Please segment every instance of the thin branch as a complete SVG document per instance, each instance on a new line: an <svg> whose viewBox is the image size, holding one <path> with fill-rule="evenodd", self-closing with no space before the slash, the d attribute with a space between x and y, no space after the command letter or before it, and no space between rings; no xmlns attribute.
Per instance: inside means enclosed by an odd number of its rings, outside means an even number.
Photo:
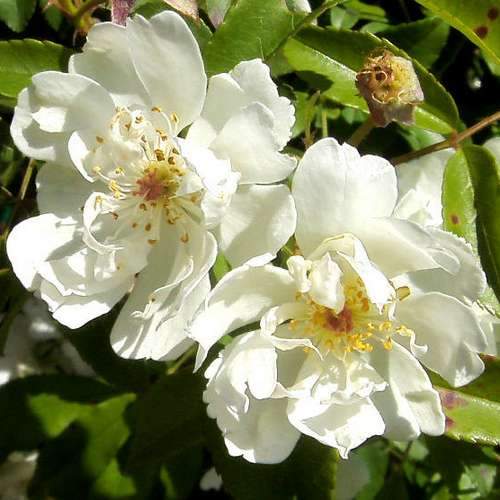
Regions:
<svg viewBox="0 0 500 500"><path fill-rule="evenodd" d="M346 142L354 147L358 147L361 142L370 134L374 127L374 123L370 114L367 119L357 128L351 136Z"/></svg>
<svg viewBox="0 0 500 500"><path fill-rule="evenodd" d="M461 133L453 133L448 139L427 147L393 158L390 160L393 165L397 165L420 157L438 151L449 148L453 148L457 149L462 141L470 137L479 131L491 125L500 119L500 111L498 111L493 114L485 118Z"/></svg>
<svg viewBox="0 0 500 500"><path fill-rule="evenodd" d="M195 346L191 348L182 355L172 366L168 368L167 373L167 375L171 375L175 373L183 366L185 362L195 356L196 350Z"/></svg>

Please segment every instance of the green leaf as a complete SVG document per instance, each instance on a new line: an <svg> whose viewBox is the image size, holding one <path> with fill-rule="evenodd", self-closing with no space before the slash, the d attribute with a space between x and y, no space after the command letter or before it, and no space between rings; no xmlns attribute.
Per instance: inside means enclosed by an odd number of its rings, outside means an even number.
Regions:
<svg viewBox="0 0 500 500"><path fill-rule="evenodd" d="M426 437L425 441L430 453L426 456L426 461L432 468L431 470L438 472L450 493L450 498L470 499L477 498L486 498L491 491L497 467L497 461L489 457L486 449L464 442L458 443L446 437L440 437L432 438ZM468 495L466 497L463 490L467 490ZM453 460L449 460L452 455Z"/></svg>
<svg viewBox="0 0 500 500"><path fill-rule="evenodd" d="M4 21L8 25L10 29L18 33L23 31L34 13L37 1L35 0L2 0L0 3L0 20Z"/></svg>
<svg viewBox="0 0 500 500"><path fill-rule="evenodd" d="M231 266L223 254L219 252L215 261L214 265L211 270L212 283L213 287L217 282L221 280L225 274L226 274L231 270Z"/></svg>
<svg viewBox="0 0 500 500"><path fill-rule="evenodd" d="M378 36L385 38L417 60L427 68L431 67L438 58L447 41L449 33L449 26L438 18L426 18L415 22L393 26L377 33Z"/></svg>
<svg viewBox="0 0 500 500"><path fill-rule="evenodd" d="M476 224L478 245L478 249L482 265L486 273L488 282L500 301L500 226L499 222L500 218L500 170L493 155L485 148L478 146L464 146L463 150L468 166L474 189L474 202L477 214Z"/></svg>
<svg viewBox="0 0 500 500"><path fill-rule="evenodd" d="M116 393L110 387L93 379L83 377L60 375L38 375L15 380L1 387L0 394L0 451L7 452L18 450L31 450L37 448L46 441L57 436L63 431L76 419L87 412L91 405L106 399Z"/></svg>
<svg viewBox="0 0 500 500"><path fill-rule="evenodd" d="M211 22L215 28L219 27L223 21L226 14L231 5L232 0L205 0L205 5L204 9L206 12Z"/></svg>
<svg viewBox="0 0 500 500"><path fill-rule="evenodd" d="M444 173L442 198L443 206L443 225L445 229L467 240L472 246L475 251L480 253L482 263L487 273L489 283L498 292L499 277L496 266L500 265L500 233L494 221L500 212L500 204L498 190L497 166L494 158L487 149L477 146L464 146L448 160ZM480 300L500 314L500 304L490 289ZM479 240L481 243L478 251ZM482 191L476 191L476 187Z"/></svg>
<svg viewBox="0 0 500 500"><path fill-rule="evenodd" d="M0 94L6 97L15 98L21 90L29 84L33 75L39 72L49 70L54 70L65 71L67 67L67 63L68 59L71 54L70 50L60 45L47 41L42 42L37 40L29 39L19 40L0 41Z"/></svg>
<svg viewBox="0 0 500 500"><path fill-rule="evenodd" d="M204 381L201 376L190 373L181 373L161 378L157 383L153 385L137 403L137 429L131 445L129 464L130 468L141 468L161 464L183 450L200 444L203 440L201 423L206 411L205 406L202 401L202 393L204 385Z"/></svg>
<svg viewBox="0 0 500 500"><path fill-rule="evenodd" d="M498 63L500 63L500 26L499 22L500 10L499 2L492 0L417 0L418 3L429 9L436 15L440 17L452 26L461 32L475 44L480 47L491 57Z"/></svg>
<svg viewBox="0 0 500 500"><path fill-rule="evenodd" d="M209 75L225 72L230 70L241 61L257 58L265 59L277 49L292 32L296 25L298 17L293 15L287 8L284 0L240 0L228 10L223 22L205 48L204 57L206 68Z"/></svg>
<svg viewBox="0 0 500 500"><path fill-rule="evenodd" d="M374 21L383 22L387 22L387 17L384 9L379 6L369 4L359 0L350 0L343 4L346 9L356 11L360 18L360 19Z"/></svg>
<svg viewBox="0 0 500 500"><path fill-rule="evenodd" d="M198 487L201 475L203 462L203 449L200 447L194 447L181 451L164 463L160 471L160 478L164 491L164 499L180 500L189 497L190 493Z"/></svg>
<svg viewBox="0 0 500 500"><path fill-rule="evenodd" d="M135 398L133 394L125 394L105 401L91 408L76 419L72 423L59 437L49 442L40 452L34 477L29 491L30 495L46 498L51 496L61 500L68 500L96 498L102 498L102 492L106 492L106 478L117 485L118 477L109 478L108 468L119 474L119 468L113 465L118 453L130 434L125 411ZM120 480L121 488L125 482ZM130 487L130 482L124 487ZM139 495L135 497L145 498Z"/></svg>
<svg viewBox="0 0 500 500"><path fill-rule="evenodd" d="M309 28L300 32L295 39L288 41L284 48L285 56L294 70L315 88L322 91L322 95L344 105L368 112L367 104L360 95L355 85L356 74L362 67L366 56L375 50L383 47L400 56L410 58L407 54L386 40L382 40L372 34L343 30ZM457 108L453 99L440 83L416 59L412 61L425 96L425 101L415 110L416 126L440 133L449 133L460 126Z"/></svg>
<svg viewBox="0 0 500 500"><path fill-rule="evenodd" d="M443 180L442 200L443 206L443 225L445 229L467 240L477 251L477 238L475 226L476 212L474 205L474 191L466 157L462 150L458 150L448 161L446 165Z"/></svg>
<svg viewBox="0 0 500 500"><path fill-rule="evenodd" d="M455 439L469 442L496 446L500 444L500 403L475 396L469 395L460 390L452 390L436 387L439 391L443 407L446 417L446 434Z"/></svg>

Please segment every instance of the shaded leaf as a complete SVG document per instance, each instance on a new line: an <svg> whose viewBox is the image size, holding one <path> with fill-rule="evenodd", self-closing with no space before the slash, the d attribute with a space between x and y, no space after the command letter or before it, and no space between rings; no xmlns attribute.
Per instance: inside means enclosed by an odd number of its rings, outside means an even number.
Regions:
<svg viewBox="0 0 500 500"><path fill-rule="evenodd" d="M134 469L159 465L183 450L200 444L203 440L201 422L205 415L206 410L202 400L202 393L204 382L200 375L179 373L161 378L137 403L137 427L135 435L132 441L129 460L129 466Z"/></svg>
<svg viewBox="0 0 500 500"><path fill-rule="evenodd" d="M88 411L91 405L113 396L115 392L108 386L91 378L63 375L36 375L12 381L0 388L0 406L2 410L0 414L0 450L7 452L18 450L31 450L37 448L46 441L57 436L69 426L74 420Z"/></svg>
<svg viewBox="0 0 500 500"><path fill-rule="evenodd" d="M415 22L393 26L378 32L377 36L385 38L401 49L405 51L412 57L416 59L426 67L429 68L438 58L447 41L449 33L449 26L439 18L426 18Z"/></svg>
<svg viewBox="0 0 500 500"><path fill-rule="evenodd" d="M103 480L107 474L106 470L110 467L118 474L118 468L113 463L120 449L128 438L130 432L126 421L125 410L134 399L133 395L127 394L109 399L89 409L78 417L59 437L49 442L40 452L35 473L29 493L44 498L51 496L63 500L99 498L100 492L93 487L102 488ZM109 479L116 485L119 480L116 476Z"/></svg>
<svg viewBox="0 0 500 500"><path fill-rule="evenodd" d="M36 0L2 0L0 3L0 20L4 21L10 29L16 32L22 32L25 28L34 13L37 2Z"/></svg>

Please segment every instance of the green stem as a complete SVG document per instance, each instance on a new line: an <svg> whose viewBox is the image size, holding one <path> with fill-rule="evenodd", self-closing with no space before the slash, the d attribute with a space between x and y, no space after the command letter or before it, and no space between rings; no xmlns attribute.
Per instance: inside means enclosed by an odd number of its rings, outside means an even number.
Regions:
<svg viewBox="0 0 500 500"><path fill-rule="evenodd" d="M479 131L491 125L500 119L500 111L497 111L464 131L460 133L453 133L448 139L427 147L393 158L390 160L393 165L397 165L420 157L438 151L449 148L453 148L457 149L460 143L464 140L470 137Z"/></svg>
<svg viewBox="0 0 500 500"><path fill-rule="evenodd" d="M15 205L9 218L9 220L6 226L5 233L3 236L7 236L10 230L10 228L15 218L16 214L26 195L29 185L31 181L36 162L37 161L31 158L28 163L22 182L21 186L19 190Z"/></svg>
<svg viewBox="0 0 500 500"><path fill-rule="evenodd" d="M307 103L306 107L305 120L306 121L304 142L306 149L311 146L314 142L314 138L311 129L311 124L315 117L315 106L320 96L320 91L316 91L311 97Z"/></svg>
<svg viewBox="0 0 500 500"><path fill-rule="evenodd" d="M277 53L280 51L289 39L294 37L304 28L308 26L313 23L316 19L329 9L341 3L343 3L347 0L329 0L324 3L316 9L302 19L297 25L279 44L266 58L265 60L268 61Z"/></svg>
<svg viewBox="0 0 500 500"><path fill-rule="evenodd" d="M171 375L175 373L181 368L184 363L194 356L196 351L196 347L192 346L194 347L191 348L182 355L172 366L168 368L167 373L167 375Z"/></svg>
<svg viewBox="0 0 500 500"><path fill-rule="evenodd" d="M83 4L77 9L73 15L73 23L76 29L83 28L80 25L83 18L86 13L101 4L107 0L89 0Z"/></svg>
<svg viewBox="0 0 500 500"><path fill-rule="evenodd" d="M374 127L374 123L370 114L367 119L357 128L351 136L346 142L354 147L358 147L361 142L370 134Z"/></svg>
<svg viewBox="0 0 500 500"><path fill-rule="evenodd" d="M325 109L321 109L321 117L322 133L322 137L324 138L328 137L328 118L327 113Z"/></svg>

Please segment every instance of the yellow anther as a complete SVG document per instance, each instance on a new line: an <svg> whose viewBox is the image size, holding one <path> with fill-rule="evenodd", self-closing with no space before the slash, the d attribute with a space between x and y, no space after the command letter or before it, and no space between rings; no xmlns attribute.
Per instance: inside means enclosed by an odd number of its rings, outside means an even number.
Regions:
<svg viewBox="0 0 500 500"><path fill-rule="evenodd" d="M396 295L398 299L398 300L402 301L403 300L409 296L411 292L410 293L410 288L407 286L402 286L404 287L399 287L396 291Z"/></svg>

